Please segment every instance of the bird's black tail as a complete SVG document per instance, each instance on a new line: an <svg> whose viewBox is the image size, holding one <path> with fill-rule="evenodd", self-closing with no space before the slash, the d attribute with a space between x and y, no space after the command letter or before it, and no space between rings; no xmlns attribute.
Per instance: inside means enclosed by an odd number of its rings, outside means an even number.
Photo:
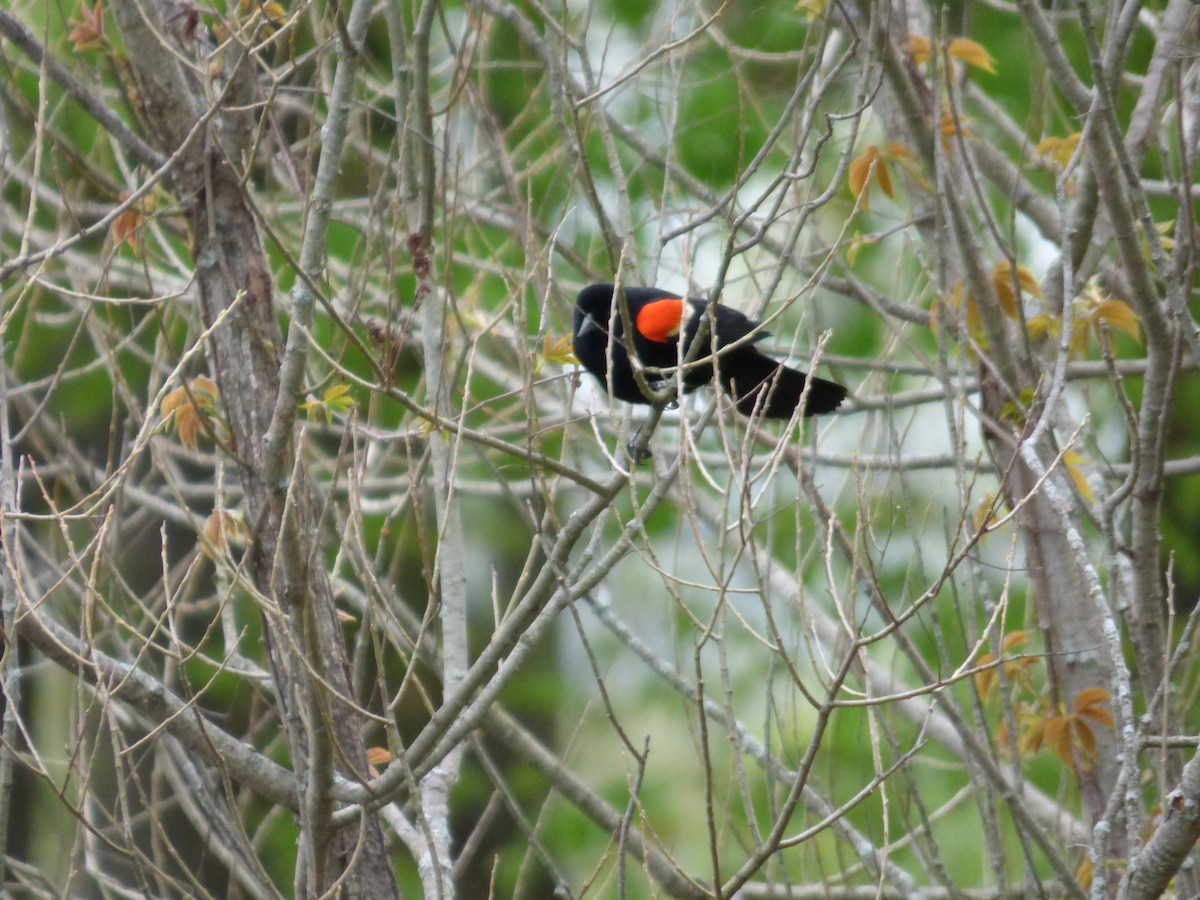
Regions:
<svg viewBox="0 0 1200 900"><path fill-rule="evenodd" d="M754 415L778 419L789 419L799 404L807 381L810 385L804 412L805 417L836 411L848 394L847 389L839 384L804 373L781 364L752 347L746 347L743 351L724 355L717 361L720 383L727 394L734 398L739 412L748 416Z"/></svg>

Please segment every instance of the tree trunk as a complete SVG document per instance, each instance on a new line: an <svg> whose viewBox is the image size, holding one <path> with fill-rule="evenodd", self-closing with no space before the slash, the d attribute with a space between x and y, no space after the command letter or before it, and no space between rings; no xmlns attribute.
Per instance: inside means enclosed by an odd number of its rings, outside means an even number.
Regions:
<svg viewBox="0 0 1200 900"><path fill-rule="evenodd" d="M329 792L336 774L360 782L368 773L361 718L352 704L348 666L303 462L293 464L282 483L267 483L266 436L279 390L282 347L271 275L253 211L244 194L238 167L246 164L254 132L245 110L256 96L252 60L232 46L227 54L216 114L207 106L196 71L180 63L187 48L171 39L178 14L162 3L121 1L112 6L128 49L129 63L151 135L165 153L177 156L170 178L189 216L198 299L208 334L208 355L230 430L230 450L244 485L247 521L252 523L249 567L263 610L275 694L286 730L291 762L303 791L299 801L303 868L298 867L297 894L319 895L337 884L342 896L380 898L399 894L380 823L375 815L336 830L330 823L334 806Z"/></svg>

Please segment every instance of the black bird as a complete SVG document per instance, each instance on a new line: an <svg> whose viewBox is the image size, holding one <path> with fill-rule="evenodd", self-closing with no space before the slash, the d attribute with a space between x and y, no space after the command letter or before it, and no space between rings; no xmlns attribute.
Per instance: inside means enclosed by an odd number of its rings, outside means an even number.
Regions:
<svg viewBox="0 0 1200 900"><path fill-rule="evenodd" d="M579 293L574 316L574 352L577 359L617 400L645 404L653 402L638 387L627 351L631 349L644 367L644 377L650 388L675 383L676 374L662 373L688 359L691 344L708 316L707 302L648 287L623 287L633 330L631 347L623 339L624 329L619 310L614 308L614 285L594 283ZM703 345L693 358L709 360L697 366L686 365L682 378L684 394L714 382L714 376L742 414L789 420L799 404L807 381L810 385L804 412L805 417L835 411L849 393L845 387L785 366L759 351L753 344L769 335L764 331L753 332L757 324L735 309L719 305L714 308L717 357L714 374L709 327L704 329ZM679 346L681 332L684 340L682 353Z"/></svg>

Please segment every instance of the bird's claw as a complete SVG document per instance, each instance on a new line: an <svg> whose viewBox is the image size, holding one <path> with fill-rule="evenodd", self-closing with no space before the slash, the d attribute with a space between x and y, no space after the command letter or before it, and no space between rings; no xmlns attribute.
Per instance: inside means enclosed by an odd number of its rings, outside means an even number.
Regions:
<svg viewBox="0 0 1200 900"><path fill-rule="evenodd" d="M624 449L627 455L634 465L640 465L651 460L653 457L652 453L647 447L638 447L638 438L636 437L627 442Z"/></svg>

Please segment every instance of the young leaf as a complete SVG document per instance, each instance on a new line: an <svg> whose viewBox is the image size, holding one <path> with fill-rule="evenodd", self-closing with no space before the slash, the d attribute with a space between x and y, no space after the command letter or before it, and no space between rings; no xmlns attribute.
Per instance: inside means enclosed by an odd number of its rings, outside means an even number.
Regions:
<svg viewBox="0 0 1200 900"><path fill-rule="evenodd" d="M943 139L943 145L948 149L953 148L950 138L960 133L963 139L974 137L967 126L971 120L961 114L955 115L947 104L941 120L941 135Z"/></svg>
<svg viewBox="0 0 1200 900"><path fill-rule="evenodd" d="M1025 631L1019 630L1006 635L1001 642L1002 663L1005 677L1011 682L1019 682L1024 686L1031 688L1026 671L1037 662L1034 658L1007 659L1009 653L1026 642L1029 634ZM979 661L981 671L976 674L977 688L985 700L998 680L997 667L992 665L997 659L992 653L982 655Z"/></svg>
<svg viewBox="0 0 1200 900"><path fill-rule="evenodd" d="M935 303L931 313L930 327L936 334L939 328L938 310L943 304L948 310L957 311L962 309L965 301L967 323L968 329L977 335L981 328L982 322L974 297L968 294L962 282L958 280L948 296L942 298L941 303Z"/></svg>
<svg viewBox="0 0 1200 900"><path fill-rule="evenodd" d="M1079 748L1085 770L1090 768L1090 760L1096 756L1097 744L1095 734L1091 726L1076 715L1071 715L1070 718L1076 742Z"/></svg>
<svg viewBox="0 0 1200 900"><path fill-rule="evenodd" d="M369 765L378 766L386 766L392 761L393 757L388 749L381 747L370 747L367 751L367 761Z"/></svg>
<svg viewBox="0 0 1200 900"><path fill-rule="evenodd" d="M894 200L895 196L889 170L884 157L881 153L873 169L874 177L880 188L888 198Z"/></svg>
<svg viewBox="0 0 1200 900"><path fill-rule="evenodd" d="M1026 643L1028 639L1028 632L1024 630L1020 630L1012 632L1005 636L1001 643L1002 651L1009 651Z"/></svg>
<svg viewBox="0 0 1200 900"><path fill-rule="evenodd" d="M1013 286L1013 281L1010 264L1006 261L1000 261L994 266L991 279L1002 309L1009 318L1014 320L1018 319L1018 308L1019 298Z"/></svg>
<svg viewBox="0 0 1200 900"><path fill-rule="evenodd" d="M1018 264L1016 268L1017 281L1021 291L1040 299L1044 297L1037 279L1030 270ZM994 267L994 272L997 277L1007 277L1011 282L1012 274L1012 267L1008 261L1001 261Z"/></svg>
<svg viewBox="0 0 1200 900"><path fill-rule="evenodd" d="M85 3L81 8L81 19L71 21L72 30L68 36L68 41L73 45L76 52L105 50L108 45L105 38L102 5L104 0L97 0L95 7L89 10Z"/></svg>
<svg viewBox="0 0 1200 900"><path fill-rule="evenodd" d="M1047 742L1048 720L1043 716L1026 708L1021 713L1018 718L1023 730L1018 745L1019 752L1023 755L1031 755L1039 752Z"/></svg>
<svg viewBox="0 0 1200 900"><path fill-rule="evenodd" d="M1056 317L1046 314L1039 314L1026 319L1026 329L1030 339L1035 342L1047 336L1056 337L1061 334L1061 321Z"/></svg>
<svg viewBox="0 0 1200 900"><path fill-rule="evenodd" d="M1103 706L1111 700L1111 695L1105 690L1098 688L1089 688L1080 692L1076 699L1075 706L1075 715L1082 719L1087 719L1111 730L1115 728L1115 719L1111 711Z"/></svg>
<svg viewBox="0 0 1200 900"><path fill-rule="evenodd" d="M882 154L876 145L869 145L862 154L851 162L848 175L849 185L853 194L859 201L863 210L869 210L870 189L872 176L879 182L880 186L889 197L893 197L890 179L886 174L886 166Z"/></svg>
<svg viewBox="0 0 1200 900"><path fill-rule="evenodd" d="M973 518L973 525L976 533L982 533L990 530L998 519L998 494L990 493L984 497L976 508Z"/></svg>
<svg viewBox="0 0 1200 900"><path fill-rule="evenodd" d="M181 443L188 448L195 450L198 446L198 436L202 431L202 424L200 416L194 404L186 403L177 410L174 418L175 424Z"/></svg>
<svg viewBox="0 0 1200 900"><path fill-rule="evenodd" d="M228 545L245 546L249 539L249 531L243 519L239 516L227 510L214 510L207 519L203 528L203 535L212 546L223 551Z"/></svg>
<svg viewBox="0 0 1200 900"><path fill-rule="evenodd" d="M1065 170L1073 158L1082 136L1081 132L1077 132L1064 138L1049 137L1040 142L1037 148L1039 153L1047 158L1060 170Z"/></svg>
<svg viewBox="0 0 1200 900"><path fill-rule="evenodd" d="M1068 450L1063 457L1063 464L1077 491L1088 502L1094 502L1095 496L1083 472L1080 468L1080 464L1085 463L1086 459L1076 451Z"/></svg>
<svg viewBox="0 0 1200 900"><path fill-rule="evenodd" d="M1090 318L1082 318L1076 317L1068 353L1071 358L1077 358L1083 356L1087 350L1092 330L1093 323Z"/></svg>
<svg viewBox="0 0 1200 900"><path fill-rule="evenodd" d="M856 230L846 251L846 258L849 265L853 267L857 257L862 247L876 244L880 240L877 234L863 234Z"/></svg>
<svg viewBox="0 0 1200 900"><path fill-rule="evenodd" d="M276 31L284 22L287 16L284 6L276 0L239 0L237 11L240 26L243 31L248 32L259 25L260 19L263 23L261 36L268 36Z"/></svg>
<svg viewBox="0 0 1200 900"><path fill-rule="evenodd" d="M824 12L828 5L829 0L799 0L796 7L797 10L805 12L807 19L811 21L821 16Z"/></svg>
<svg viewBox="0 0 1200 900"><path fill-rule="evenodd" d="M354 399L349 395L350 386L346 384L338 384L327 389L321 399L311 398L301 405L311 420L319 413L323 413L328 424L332 424L335 414L347 414L354 405Z"/></svg>
<svg viewBox="0 0 1200 900"><path fill-rule="evenodd" d="M988 653L981 656L978 662L980 669L975 676L977 691L985 701L990 695L997 682L996 666L992 665L996 662L995 655Z"/></svg>
<svg viewBox="0 0 1200 900"><path fill-rule="evenodd" d="M1122 300L1110 299L1097 304L1093 310L1092 317L1097 322L1101 322L1126 334L1132 338L1140 345L1142 341L1140 329L1140 321L1136 313L1126 304Z"/></svg>
<svg viewBox="0 0 1200 900"><path fill-rule="evenodd" d="M368 765L372 773L377 777L379 773L379 767L385 767L391 762L393 758L390 752L386 748L380 747L371 747L367 749L367 759Z"/></svg>
<svg viewBox="0 0 1200 900"><path fill-rule="evenodd" d="M1065 715L1060 715L1048 719L1045 724L1045 745L1057 755L1064 764L1069 767L1073 765L1073 752L1072 717Z"/></svg>
<svg viewBox="0 0 1200 900"><path fill-rule="evenodd" d="M222 515L221 511L214 510L206 520L203 530L203 536L211 545L219 549L223 550L226 545L222 523Z"/></svg>
<svg viewBox="0 0 1200 900"><path fill-rule="evenodd" d="M573 345L571 336L563 336L555 339L548 333L544 339L542 350L542 362L559 365L571 365L577 362L573 352Z"/></svg>
<svg viewBox="0 0 1200 900"><path fill-rule="evenodd" d="M1090 857L1085 857L1083 861L1077 869L1075 875L1080 887L1089 893L1094 879L1094 864Z"/></svg>
<svg viewBox="0 0 1200 900"><path fill-rule="evenodd" d="M912 58L915 64L919 66L928 63L932 56L932 45L928 38L918 35L910 35L907 48L909 54Z"/></svg>
<svg viewBox="0 0 1200 900"><path fill-rule="evenodd" d="M111 230L114 246L118 247L123 243L127 242L135 254L139 253L139 234L143 221L143 215L138 205L136 204L124 210L112 223ZM122 192L120 199L124 201L131 195L127 192Z"/></svg>
<svg viewBox="0 0 1200 900"><path fill-rule="evenodd" d="M190 388L199 395L198 400L203 406L206 400L210 403L218 397L218 390L216 384L210 379L204 376L197 376L191 383Z"/></svg>
<svg viewBox="0 0 1200 900"><path fill-rule="evenodd" d="M946 51L949 56L960 60L970 66L983 69L990 74L996 74L994 60L981 44L966 38L956 38L949 43Z"/></svg>
<svg viewBox="0 0 1200 900"><path fill-rule="evenodd" d="M1165 252L1172 252L1175 247L1175 240L1170 236L1175 226L1175 220L1172 219L1164 222L1155 224L1155 230L1159 237L1160 244Z"/></svg>
<svg viewBox="0 0 1200 900"><path fill-rule="evenodd" d="M211 430L218 431L215 404L218 393L216 385L209 379L198 375L186 388L182 386L171 391L162 400L160 410L167 428L174 426L183 445L195 450L198 445L198 438L207 424Z"/></svg>
<svg viewBox="0 0 1200 900"><path fill-rule="evenodd" d="M169 418L187 399L186 391L181 387L173 390L164 397L160 405L160 410L165 420Z"/></svg>

